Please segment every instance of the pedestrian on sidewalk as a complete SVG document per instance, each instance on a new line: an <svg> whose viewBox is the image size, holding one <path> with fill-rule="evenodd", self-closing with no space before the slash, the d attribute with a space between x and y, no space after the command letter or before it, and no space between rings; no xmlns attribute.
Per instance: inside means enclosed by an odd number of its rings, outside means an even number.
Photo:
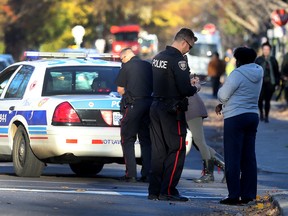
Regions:
<svg viewBox="0 0 288 216"><path fill-rule="evenodd" d="M259 65L263 68L264 71L263 82L259 99L258 105L260 113L260 120L265 122L265 124L269 122L270 102L275 91L276 86L279 86L280 78L279 68L278 63L275 57L271 55L271 48L272 48L268 41L266 42L261 45L262 51L262 55L256 58L255 63ZM263 101L264 103L264 114L263 111Z"/></svg>
<svg viewBox="0 0 288 216"><path fill-rule="evenodd" d="M282 82L281 87L282 89L280 91L284 91L285 103L286 101L285 109L287 109L288 107L288 52L284 55L281 67L281 80ZM281 96L281 92L279 93Z"/></svg>
<svg viewBox="0 0 288 216"><path fill-rule="evenodd" d="M203 125L203 119L208 117L207 109L206 109L205 105L200 96L197 93L192 96L188 98L188 109L185 114L186 114L186 120L189 128L192 133L192 141L197 150L200 151L201 156L203 161L203 167L202 176L194 181L197 183L209 183L214 182L214 165L218 167L224 171L225 165L223 157L219 154L211 147L206 144L206 142ZM225 180L225 174L222 181L223 183Z"/></svg>
<svg viewBox="0 0 288 216"><path fill-rule="evenodd" d="M136 182L137 176L136 162L134 145L138 135L141 151L142 167L140 181L148 181L151 164L151 144L149 128L150 121L149 114L152 101L152 65L148 62L142 60L135 55L131 48L124 48L119 55L122 62L122 66L115 82L117 86L118 93L122 96L121 103L121 110L123 117L120 124L121 128L121 142L126 168L126 173L120 180L131 182Z"/></svg>
<svg viewBox="0 0 288 216"><path fill-rule="evenodd" d="M230 205L245 204L256 199L257 189L257 166L255 150L255 146L256 134L259 122L258 109L258 101L261 89L263 78L263 71L262 67L254 63L257 54L253 49L245 47L238 47L234 52L234 56L236 60L236 68L227 78L223 85L218 92L218 98L221 103L216 106L215 110L217 114L223 113L224 119L224 149L225 169L228 192L228 197L220 201L220 203Z"/></svg>
<svg viewBox="0 0 288 216"><path fill-rule="evenodd" d="M148 199L153 200L178 201L183 202L188 201L187 197L181 196L179 192L176 188L180 179L183 170L186 153L186 147L185 142L187 131L187 125L185 115L185 111L187 111L188 102L186 97L191 96L200 90L199 81L194 83L194 86L191 85L189 67L183 56L192 48L197 38L191 30L187 28L182 28L175 36L171 46L167 46L165 50L157 54L152 60L153 78L153 94L154 100L150 108L150 113L151 123L150 127L152 146L151 177L148 192L149 192Z"/></svg>
<svg viewBox="0 0 288 216"><path fill-rule="evenodd" d="M220 80L221 76L225 74L225 71L226 65L225 61L219 58L219 54L218 52L214 52L211 57L211 59L209 63L208 64L208 76L210 77L212 86L212 93L213 97L217 98L217 93L220 86Z"/></svg>

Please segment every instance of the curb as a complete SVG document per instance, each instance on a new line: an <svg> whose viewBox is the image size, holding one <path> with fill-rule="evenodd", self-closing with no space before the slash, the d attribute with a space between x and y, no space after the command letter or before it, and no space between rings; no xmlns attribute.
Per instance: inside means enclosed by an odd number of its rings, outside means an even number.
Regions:
<svg viewBox="0 0 288 216"><path fill-rule="evenodd" d="M280 211L280 215L283 216L288 216L288 192L283 192L279 193L275 193L271 194L271 196L273 204L274 204L278 207Z"/></svg>

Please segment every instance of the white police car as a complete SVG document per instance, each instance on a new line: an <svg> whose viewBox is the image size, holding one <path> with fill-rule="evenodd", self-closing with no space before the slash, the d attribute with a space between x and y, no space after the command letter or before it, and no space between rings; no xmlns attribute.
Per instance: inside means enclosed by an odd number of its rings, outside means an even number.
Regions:
<svg viewBox="0 0 288 216"><path fill-rule="evenodd" d="M118 95L114 81L119 71L121 64L117 62L86 58L86 55L66 53L45 53L29 52L30 55L58 57L33 61L25 61L12 64L0 73L0 160L13 161L14 168L16 175L24 177L40 177L45 164L50 163L69 164L73 172L79 175L94 175L101 171L105 163L124 163L120 139L120 130L119 121L121 117L119 105L120 99ZM190 133L186 140L188 154L191 147L191 138ZM140 146L136 143L135 147L136 157L140 159Z"/></svg>

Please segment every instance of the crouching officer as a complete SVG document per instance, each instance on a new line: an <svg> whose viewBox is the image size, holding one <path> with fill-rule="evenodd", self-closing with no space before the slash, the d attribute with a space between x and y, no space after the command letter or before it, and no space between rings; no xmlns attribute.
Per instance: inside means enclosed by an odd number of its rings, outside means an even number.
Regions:
<svg viewBox="0 0 288 216"><path fill-rule="evenodd" d="M188 198L181 196L176 188L182 173L186 152L185 140L187 131L186 124L185 113L188 104L186 96L191 96L200 89L199 82L195 80L195 86L191 85L190 75L188 64L183 55L189 51L197 40L192 31L186 28L182 28L175 36L174 40L171 46L167 46L165 50L156 55L152 61L153 79L153 95L154 99L150 109L150 118L151 120L150 133L152 144L152 151L151 172L148 199L155 200L188 201Z"/></svg>
<svg viewBox="0 0 288 216"><path fill-rule="evenodd" d="M121 142L126 168L126 174L120 179L129 182L136 182L137 173L136 166L135 152L134 145L138 135L141 151L142 167L140 181L148 181L151 164L151 143L149 129L150 120L149 115L150 106L152 102L152 68L151 63L142 60L137 57L130 48L125 48L120 52L120 57L123 64L116 80L117 89L118 93L122 96L120 108L123 115L121 122Z"/></svg>

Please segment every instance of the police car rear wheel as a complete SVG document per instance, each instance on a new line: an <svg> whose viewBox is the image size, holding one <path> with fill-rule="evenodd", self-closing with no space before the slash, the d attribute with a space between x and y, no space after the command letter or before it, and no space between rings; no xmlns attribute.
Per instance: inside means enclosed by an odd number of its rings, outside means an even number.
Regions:
<svg viewBox="0 0 288 216"><path fill-rule="evenodd" d="M99 173L102 169L104 165L105 164L99 163L88 162L84 161L86 162L74 163L69 164L69 165L71 169L76 175L81 176L93 176Z"/></svg>
<svg viewBox="0 0 288 216"><path fill-rule="evenodd" d="M30 142L27 134L26 131L22 125L21 124L18 128L14 137L13 144L13 153L12 151L13 162L15 173L17 176L24 177L40 177L41 174L44 166L44 163L39 160L33 153L30 146Z"/></svg>

